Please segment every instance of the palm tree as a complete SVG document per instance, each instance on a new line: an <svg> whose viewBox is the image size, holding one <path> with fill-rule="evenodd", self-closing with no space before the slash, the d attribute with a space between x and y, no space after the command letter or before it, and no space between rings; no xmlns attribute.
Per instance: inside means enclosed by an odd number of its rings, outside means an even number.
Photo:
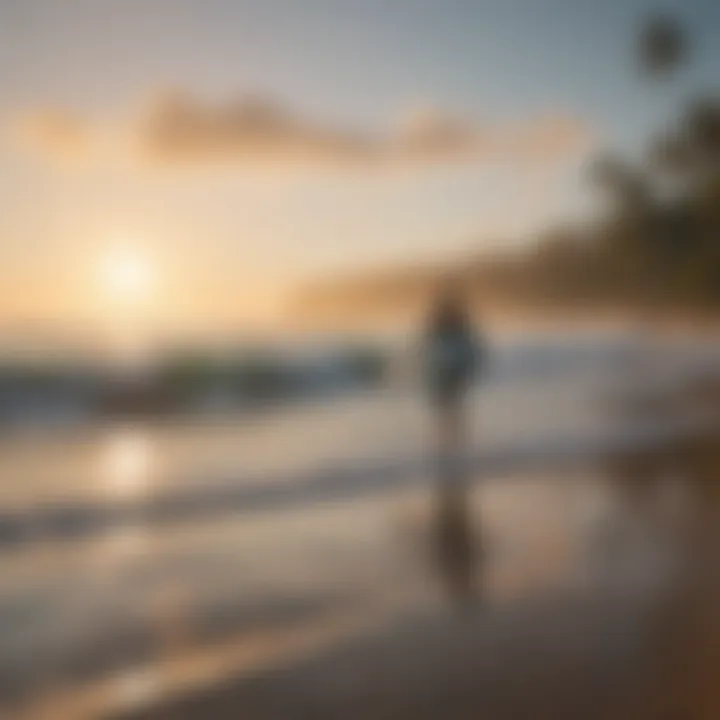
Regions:
<svg viewBox="0 0 720 720"><path fill-rule="evenodd" d="M641 29L637 48L639 65L642 71L653 77L664 78L676 70L685 61L687 53L687 46L684 29L676 17L665 13L656 13L647 20Z"/></svg>

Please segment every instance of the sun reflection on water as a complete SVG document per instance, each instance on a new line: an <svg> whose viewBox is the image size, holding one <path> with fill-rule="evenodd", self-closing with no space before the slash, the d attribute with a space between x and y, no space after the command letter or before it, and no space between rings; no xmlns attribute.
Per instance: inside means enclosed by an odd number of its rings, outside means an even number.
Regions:
<svg viewBox="0 0 720 720"><path fill-rule="evenodd" d="M153 449L149 438L139 430L131 429L113 432L102 447L100 475L103 487L110 495L122 498L134 497L147 491L149 485L153 467Z"/></svg>

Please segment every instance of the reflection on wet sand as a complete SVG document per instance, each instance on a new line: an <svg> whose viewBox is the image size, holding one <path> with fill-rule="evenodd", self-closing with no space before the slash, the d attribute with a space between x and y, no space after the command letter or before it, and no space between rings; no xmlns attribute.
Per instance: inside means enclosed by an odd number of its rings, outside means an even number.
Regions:
<svg viewBox="0 0 720 720"><path fill-rule="evenodd" d="M452 599L464 603L477 598L478 584L478 548L479 536L474 529L474 523L480 519L471 515L470 501L471 497L469 484L472 479L468 470L461 462L462 453L466 451L467 413L463 407L450 407L439 411L439 446L436 459L436 476L434 486L435 515L434 520L434 551L440 578Z"/></svg>
<svg viewBox="0 0 720 720"><path fill-rule="evenodd" d="M668 708L677 708L676 718L718 718L713 672L717 660L719 583L714 555L717 548L718 490L715 471L720 465L714 437L663 447L661 453L627 455L601 469L476 479L450 463L430 494L421 485L367 498L224 518L191 526L127 532L55 547L41 578L24 574L15 594L2 600L6 624L23 608L14 651L7 639L0 666L4 683L10 687L20 674L27 684L27 698L46 696L45 715L53 720L101 716L119 703L131 714L150 718L398 717L666 720ZM436 563L407 551L429 541ZM7 555L8 574L26 564L27 548L15 558ZM456 613L455 601L481 596ZM33 657L52 658L44 670ZM129 712L128 704L149 708Z"/></svg>
<svg viewBox="0 0 720 720"><path fill-rule="evenodd" d="M103 484L105 492L112 497L119 499L128 499L133 498L147 491L152 472L153 450L149 437L140 430L125 429L111 432L102 446L98 470L98 476Z"/></svg>
<svg viewBox="0 0 720 720"><path fill-rule="evenodd" d="M467 489L461 482L448 482L437 487L436 550L440 575L448 590L451 597L458 601L463 602L477 598L479 589L478 576L478 541L472 528Z"/></svg>
<svg viewBox="0 0 720 720"><path fill-rule="evenodd" d="M502 496L526 491L533 480L517 484L515 479L481 487L484 533L492 539L487 563L472 557L467 513L479 500L457 499L460 485L442 486L435 509L441 513L439 551L448 553L440 564L451 587L466 591L473 571L481 573L490 599L469 613L455 613L441 606L419 618L409 612L368 636L339 642L318 656L295 660L291 666L195 693L192 698L162 706L162 718L251 717L261 720L309 714L314 718L478 718L532 718L613 720L708 720L720 717L720 699L715 673L720 661L720 575L716 561L720 499L716 477L720 452L698 443L665 449L658 458L627 458L610 474L592 481L568 478L534 482L547 488L528 500L540 514L565 496L565 526L579 530L565 537L575 561L565 565L569 573L540 589L531 585L500 601L496 585L505 565L513 565L519 559L507 542L524 536L517 524L511 537L493 537L492 510L502 510ZM553 552L562 547L549 534L545 559L537 547L524 549L535 562L554 561ZM580 520L571 487L580 487L576 500L593 498L591 511ZM602 518L614 522L615 546L603 543ZM514 504L517 522L522 525L523 511ZM157 718L152 710L131 717ZM668 461L680 475L668 477Z"/></svg>

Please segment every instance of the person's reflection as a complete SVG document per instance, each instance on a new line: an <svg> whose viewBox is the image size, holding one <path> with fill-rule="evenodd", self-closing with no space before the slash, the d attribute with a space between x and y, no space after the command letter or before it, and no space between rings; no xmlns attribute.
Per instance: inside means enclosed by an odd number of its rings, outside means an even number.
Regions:
<svg viewBox="0 0 720 720"><path fill-rule="evenodd" d="M466 599L475 595L477 589L474 574L478 552L471 527L468 504L468 491L460 456L464 446L466 430L465 403L467 394L478 368L481 354L478 337L473 329L469 314L457 291L445 291L432 309L425 339L426 370L431 402L437 423L437 442L436 541L437 558L441 575L452 596L458 599Z"/></svg>
<svg viewBox="0 0 720 720"><path fill-rule="evenodd" d="M478 580L475 573L475 567L478 561L479 549L472 528L466 486L451 474L440 477L437 490L436 517L436 547L438 566L441 577L451 597L459 601L474 599L478 593Z"/></svg>

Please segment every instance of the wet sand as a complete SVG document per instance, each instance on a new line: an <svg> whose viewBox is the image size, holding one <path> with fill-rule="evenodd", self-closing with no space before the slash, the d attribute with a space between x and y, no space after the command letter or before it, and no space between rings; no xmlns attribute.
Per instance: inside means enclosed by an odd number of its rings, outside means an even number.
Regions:
<svg viewBox="0 0 720 720"><path fill-rule="evenodd" d="M606 600L597 608L581 602L544 600L502 608L478 607L408 623L379 636L366 638L312 660L224 686L125 718L253 718L260 720L287 718L493 718L499 720L506 718L639 718L638 707L647 702L637 690L652 678L652 661L640 651L636 641L638 613L621 602L620 607Z"/></svg>
<svg viewBox="0 0 720 720"><path fill-rule="evenodd" d="M382 628L298 660L225 681L134 712L117 714L124 720L246 718L273 720L284 718L342 719L389 718L400 720L431 718L514 720L716 720L720 715L720 688L716 685L720 662L720 572L718 568L720 492L716 478L718 454L715 438L660 456L616 467L607 485L621 503L606 533L599 532L576 568L584 572L582 582L552 584L501 602L492 593L458 605L450 599ZM674 481L667 476L671 467L676 473Z"/></svg>

